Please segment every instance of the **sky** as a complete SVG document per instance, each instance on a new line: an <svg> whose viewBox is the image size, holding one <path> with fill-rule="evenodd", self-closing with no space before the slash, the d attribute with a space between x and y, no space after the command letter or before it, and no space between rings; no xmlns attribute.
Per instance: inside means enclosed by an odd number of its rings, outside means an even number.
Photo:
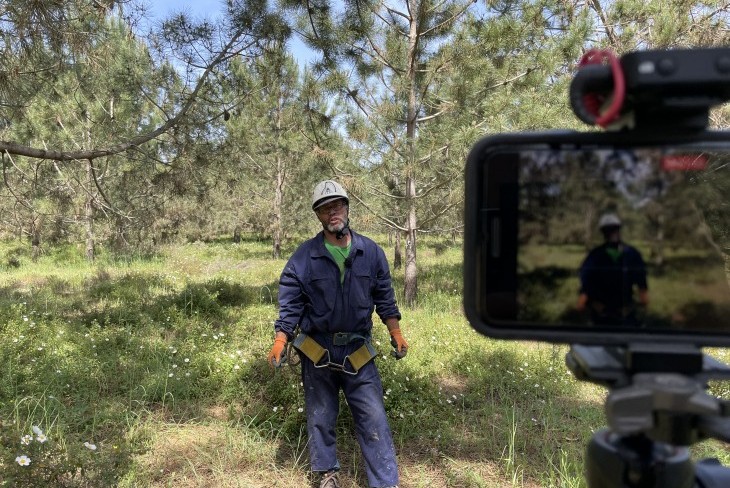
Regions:
<svg viewBox="0 0 730 488"><path fill-rule="evenodd" d="M197 18L203 18L205 17L214 18L220 13L223 3L221 0L148 0L148 4L152 15L157 18L165 17L172 13L183 12L189 13Z"/></svg>

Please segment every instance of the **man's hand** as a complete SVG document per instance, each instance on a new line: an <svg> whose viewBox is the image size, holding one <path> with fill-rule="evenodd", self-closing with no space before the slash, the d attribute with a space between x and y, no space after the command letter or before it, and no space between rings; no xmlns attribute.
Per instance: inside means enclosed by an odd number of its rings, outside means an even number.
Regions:
<svg viewBox="0 0 730 488"><path fill-rule="evenodd" d="M396 359L400 359L404 357L407 353L408 345L403 337L401 332L399 328L394 328L389 330L391 337L391 344L394 349L393 354Z"/></svg>
<svg viewBox="0 0 730 488"><path fill-rule="evenodd" d="M581 293L576 304L576 309L581 312L585 310L587 305L588 300L588 296L584 293Z"/></svg>
<svg viewBox="0 0 730 488"><path fill-rule="evenodd" d="M267 360L270 367L277 367L281 365L282 358L287 342L287 338L285 334L279 332L276 336L274 344L271 350L268 355Z"/></svg>

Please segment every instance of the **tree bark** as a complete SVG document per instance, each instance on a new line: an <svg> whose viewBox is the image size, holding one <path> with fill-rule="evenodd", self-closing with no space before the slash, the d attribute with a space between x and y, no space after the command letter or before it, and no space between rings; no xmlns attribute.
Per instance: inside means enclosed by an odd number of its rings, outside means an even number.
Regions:
<svg viewBox="0 0 730 488"><path fill-rule="evenodd" d="M31 228L32 233L31 234L32 256L32 261L35 263L40 256L41 251L40 247L41 237L40 226L37 221L37 216L32 223Z"/></svg>
<svg viewBox="0 0 730 488"><path fill-rule="evenodd" d="M594 218L595 212L593 205L589 205L585 214L584 227L584 248L588 251L594 246L593 237Z"/></svg>
<svg viewBox="0 0 730 488"><path fill-rule="evenodd" d="M285 175L285 164L281 152L281 137L282 115L283 110L282 103L282 96L280 92L277 99L276 126L276 178L273 207L273 236L272 257L275 259L281 259L282 219L282 208L284 187ZM281 91L281 81L279 88Z"/></svg>
<svg viewBox="0 0 730 488"><path fill-rule="evenodd" d="M282 216L283 187L284 181L282 166L282 159L280 154L277 154L277 176L273 209L274 214L273 233L273 246L272 255L274 259L279 259L281 256Z"/></svg>
<svg viewBox="0 0 730 488"><path fill-rule="evenodd" d="M402 263L403 257L402 259L401 238L401 233L398 229L395 232L395 241L394 254L393 269L399 269L402 267Z"/></svg>
<svg viewBox="0 0 730 488"><path fill-rule="evenodd" d="M654 251L654 264L658 267L662 267L664 263L664 239L665 219L663 214L659 214L657 218L657 231L655 236Z"/></svg>
<svg viewBox="0 0 730 488"><path fill-rule="evenodd" d="M420 9L424 8L423 4L415 0L409 0L410 23L408 57L408 75L409 89L407 111L406 137L409 150L406 173L406 185L405 200L407 213L406 230L406 244L404 292L405 302L408 307L414 307L417 300L417 274L416 241L417 220L416 211L416 136L417 114L417 82L416 78L418 57L417 53L419 36L418 25Z"/></svg>
<svg viewBox="0 0 730 488"><path fill-rule="evenodd" d="M405 279L404 283L405 285L405 302L408 307L415 307L417 300L417 263L416 259L417 255L416 230L415 180L413 177L407 177L407 184L408 220L407 222Z"/></svg>
<svg viewBox="0 0 730 488"><path fill-rule="evenodd" d="M92 166L93 162L92 160L87 160L87 185L88 195L87 193L84 209L84 216L86 235L86 258L89 262L93 262L95 259L95 251L94 218L94 200L92 192L92 188L94 187Z"/></svg>
<svg viewBox="0 0 730 488"><path fill-rule="evenodd" d="M92 262L95 260L95 246L94 223L94 189L96 186L93 164L93 157L86 159L86 198L84 208L84 220L86 236L86 247L85 252L87 261ZM86 147L90 148L93 144L91 132L92 121L88 109L84 110Z"/></svg>

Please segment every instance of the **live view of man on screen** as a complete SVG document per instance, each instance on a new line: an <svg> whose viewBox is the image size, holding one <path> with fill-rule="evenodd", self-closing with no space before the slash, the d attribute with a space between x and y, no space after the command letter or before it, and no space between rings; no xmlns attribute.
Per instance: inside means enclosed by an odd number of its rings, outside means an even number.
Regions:
<svg viewBox="0 0 730 488"><path fill-rule="evenodd" d="M649 301L648 292L646 265L639 251L621 240L621 221L617 214L609 213L603 215L599 221L599 226L604 238L604 243L591 250L580 267L579 274L581 285L580 294L576 308L580 311L589 310L592 323L596 325L616 325L637 326L641 325L637 313L636 290L638 297L638 305L646 307Z"/></svg>

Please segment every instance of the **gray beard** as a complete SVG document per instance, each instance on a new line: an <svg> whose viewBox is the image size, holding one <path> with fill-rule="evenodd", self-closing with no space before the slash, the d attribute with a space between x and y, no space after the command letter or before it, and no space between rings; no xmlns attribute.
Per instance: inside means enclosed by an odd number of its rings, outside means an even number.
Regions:
<svg viewBox="0 0 730 488"><path fill-rule="evenodd" d="M345 226L344 223L341 223L337 225L324 225L324 228L329 232L333 234L335 234L338 232L343 230Z"/></svg>

